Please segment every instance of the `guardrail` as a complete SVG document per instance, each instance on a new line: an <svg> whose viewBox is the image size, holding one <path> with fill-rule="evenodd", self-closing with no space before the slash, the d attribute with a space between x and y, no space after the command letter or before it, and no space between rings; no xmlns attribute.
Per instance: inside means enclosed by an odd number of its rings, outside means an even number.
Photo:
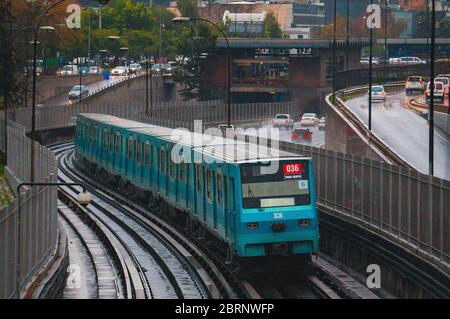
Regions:
<svg viewBox="0 0 450 319"><path fill-rule="evenodd" d="M336 92L335 104L332 103L332 94L330 94L326 97L326 101L329 107L331 108L341 116L343 120L349 122L356 132L366 143L370 147L382 158L389 163L404 167L413 168L413 166L386 145L376 134L371 131L359 120L355 114L348 109L343 99L357 95L367 94L368 88L367 86L353 88L339 91ZM404 83L391 83L383 85L387 92L391 92L400 90L404 88Z"/></svg>
<svg viewBox="0 0 450 319"><path fill-rule="evenodd" d="M35 187L31 188L23 187L20 194L16 194L16 200L0 212L0 299L18 297L23 297L32 282L53 258L57 244L57 187ZM10 121L8 127L8 161L6 169L6 175L9 183L14 191L20 182L30 181L30 170L31 140L25 136L25 127ZM54 155L44 147L38 144L36 148L36 181L49 182L57 182L57 163ZM4 117L0 121L0 131L4 133ZM17 196L21 196L21 206L19 211ZM0 148L4 151L4 139L1 139Z"/></svg>
<svg viewBox="0 0 450 319"><path fill-rule="evenodd" d="M381 236L393 242L419 257L429 262L450 276L450 233L446 230L450 229L450 181L445 180L423 174L413 169L333 151L284 141L277 141L246 135L245 139L251 142L263 145L271 145L277 147L281 150L313 158L318 208L323 213L333 215L353 224L358 225Z"/></svg>

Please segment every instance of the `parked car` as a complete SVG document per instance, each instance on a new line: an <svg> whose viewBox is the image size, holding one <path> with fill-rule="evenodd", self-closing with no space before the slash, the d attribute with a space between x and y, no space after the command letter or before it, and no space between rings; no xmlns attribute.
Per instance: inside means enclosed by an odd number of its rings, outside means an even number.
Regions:
<svg viewBox="0 0 450 319"><path fill-rule="evenodd" d="M414 92L415 91L421 91L422 94L425 91L426 87L426 83L425 79L421 76L409 76L406 81L405 86L406 94L410 94Z"/></svg>
<svg viewBox="0 0 450 319"><path fill-rule="evenodd" d="M326 118L325 117L321 117L319 123L318 127L319 131L321 131L325 130L326 120Z"/></svg>
<svg viewBox="0 0 450 319"><path fill-rule="evenodd" d="M444 92L447 96L449 93L450 83L450 79L449 77L445 77L441 76L434 79L436 80L434 81L438 82L442 82L444 85Z"/></svg>
<svg viewBox="0 0 450 319"><path fill-rule="evenodd" d="M131 74L133 74L140 75L140 74L142 71L142 66L138 63L131 63L129 69Z"/></svg>
<svg viewBox="0 0 450 319"><path fill-rule="evenodd" d="M444 102L445 95L445 91L444 84L441 82L434 81L434 99L441 100L439 101ZM430 101L431 96L430 92L431 94L430 86L431 82L428 82L426 92L426 100L429 101Z"/></svg>
<svg viewBox="0 0 450 319"><path fill-rule="evenodd" d="M80 99L80 95L81 97L82 98L87 97L89 94L89 90L87 86L83 85L77 85L73 87L72 88L69 93L69 100L75 100Z"/></svg>
<svg viewBox="0 0 450 319"><path fill-rule="evenodd" d="M78 74L78 67L77 65L69 64L63 67L60 74L63 75L73 75Z"/></svg>
<svg viewBox="0 0 450 319"><path fill-rule="evenodd" d="M272 123L273 127L283 127L291 129L293 129L294 125L294 121L291 116L290 114L277 114L273 120L272 118Z"/></svg>
<svg viewBox="0 0 450 319"><path fill-rule="evenodd" d="M386 93L383 86L379 85L377 85L372 87L371 96L372 96L372 100L385 100L386 96ZM366 93L369 94L369 93L370 92Z"/></svg>
<svg viewBox="0 0 450 319"><path fill-rule="evenodd" d="M319 119L316 113L304 113L300 121L301 126L314 125L320 124L319 123Z"/></svg>
<svg viewBox="0 0 450 319"><path fill-rule="evenodd" d="M111 75L114 76L123 76L127 74L127 68L124 66L119 66L115 67L111 72Z"/></svg>
<svg viewBox="0 0 450 319"><path fill-rule="evenodd" d="M88 75L89 74L94 75L101 74L102 71L100 67L98 66L93 66L89 67Z"/></svg>

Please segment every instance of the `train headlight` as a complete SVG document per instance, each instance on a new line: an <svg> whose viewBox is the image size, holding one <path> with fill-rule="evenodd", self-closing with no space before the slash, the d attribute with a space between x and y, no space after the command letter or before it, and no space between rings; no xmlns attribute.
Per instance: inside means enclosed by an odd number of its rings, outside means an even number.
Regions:
<svg viewBox="0 0 450 319"><path fill-rule="evenodd" d="M309 225L309 219L302 219L298 221L298 226L301 227L308 227Z"/></svg>
<svg viewBox="0 0 450 319"><path fill-rule="evenodd" d="M259 225L257 222L253 222L255 223L247 223L247 229L250 230L254 230L258 229Z"/></svg>

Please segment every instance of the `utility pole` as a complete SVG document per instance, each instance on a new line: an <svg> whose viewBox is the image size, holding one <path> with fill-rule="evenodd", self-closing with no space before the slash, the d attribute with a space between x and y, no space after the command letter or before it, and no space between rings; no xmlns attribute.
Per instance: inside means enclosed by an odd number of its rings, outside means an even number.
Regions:
<svg viewBox="0 0 450 319"><path fill-rule="evenodd" d="M432 11L431 14L431 35L430 58L430 96L429 119L429 175L434 175L434 90L435 86L434 79L435 68L434 64L435 56L435 0L431 0Z"/></svg>
<svg viewBox="0 0 450 319"><path fill-rule="evenodd" d="M349 0L347 0L346 3L346 47L347 45L346 52L346 70L350 69L349 68L349 49L350 31L350 27L349 23L350 17L350 11Z"/></svg>
<svg viewBox="0 0 450 319"><path fill-rule="evenodd" d="M372 71L373 67L372 62L373 58L372 53L373 45L373 26L371 22L370 25L369 30L370 34L369 39L370 37L369 50L369 100L369 111L368 109L369 114L368 125L369 131L371 131L372 113ZM373 0L371 0L370 4L372 5L373 4ZM366 23L368 23L368 20L366 20Z"/></svg>
<svg viewBox="0 0 450 319"><path fill-rule="evenodd" d="M336 37L336 32L337 12L337 0L334 0L334 10L333 37L333 62L332 60L333 68L332 83L333 99L333 103L335 102L336 82L335 84L336 66L336 52L337 48Z"/></svg>

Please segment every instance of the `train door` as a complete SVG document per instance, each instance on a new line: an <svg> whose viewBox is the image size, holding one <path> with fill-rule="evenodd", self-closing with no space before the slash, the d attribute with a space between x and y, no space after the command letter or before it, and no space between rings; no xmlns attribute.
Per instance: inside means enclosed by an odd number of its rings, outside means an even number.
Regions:
<svg viewBox="0 0 450 319"><path fill-rule="evenodd" d="M206 171L206 214L207 224L210 229L214 229L215 217L215 201L214 197L215 193L214 171L210 168L209 167Z"/></svg>
<svg viewBox="0 0 450 319"><path fill-rule="evenodd" d="M140 178L141 182L144 186L144 188L150 188L151 181L150 176L150 145L149 141L145 141L145 143L143 143L143 164L141 170L141 174Z"/></svg>
<svg viewBox="0 0 450 319"><path fill-rule="evenodd" d="M228 176L224 176L224 186L223 184L224 192L224 216L223 220L224 232L224 236L225 238L229 238L229 225L230 205L230 195L229 182L229 178Z"/></svg>
<svg viewBox="0 0 450 319"><path fill-rule="evenodd" d="M227 216L227 225L226 230L227 236L230 240L234 241L235 223L236 225L235 217L236 219L236 210L235 187L234 178L230 177L229 179L229 183L228 187L229 193L228 198L229 196L229 210Z"/></svg>
<svg viewBox="0 0 450 319"><path fill-rule="evenodd" d="M121 147L122 139L120 132L119 131L115 133L114 153L114 173L118 175L121 175L122 173L122 163L121 159L122 153Z"/></svg>
<svg viewBox="0 0 450 319"><path fill-rule="evenodd" d="M114 171L114 160L115 158L113 150L114 140L113 142L114 136L114 134L112 128L109 129L108 148L108 165L110 170L113 171Z"/></svg>
<svg viewBox="0 0 450 319"><path fill-rule="evenodd" d="M216 192L215 209L214 228L218 230L219 234L224 237L224 210L223 187L223 176L221 170L216 171L215 186Z"/></svg>
<svg viewBox="0 0 450 319"><path fill-rule="evenodd" d="M126 139L126 151L125 170L125 178L130 179L131 174L132 176L133 155L133 144L134 142L132 137L130 136L129 135Z"/></svg>
<svg viewBox="0 0 450 319"><path fill-rule="evenodd" d="M203 211L203 183L202 166L200 163L196 163L195 166L195 184L194 182L195 190L195 213L200 219L204 220Z"/></svg>

